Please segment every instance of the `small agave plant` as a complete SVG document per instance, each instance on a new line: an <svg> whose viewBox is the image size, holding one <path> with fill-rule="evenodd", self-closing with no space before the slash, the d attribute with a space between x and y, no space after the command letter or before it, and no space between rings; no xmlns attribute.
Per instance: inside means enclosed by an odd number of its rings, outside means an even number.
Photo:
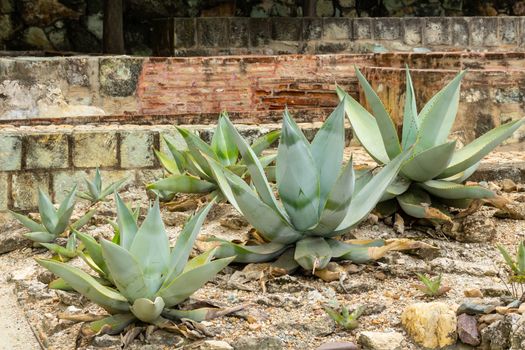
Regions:
<svg viewBox="0 0 525 350"><path fill-rule="evenodd" d="M246 165L239 158L239 150L226 129L227 113L222 113L219 118L217 126L212 137L211 146L190 131L182 128L177 128L187 144L188 150L180 151L169 140L165 140L173 158L159 151L155 151L157 156L163 166L171 175L147 186L148 189L156 191L164 195L171 193L208 193L220 190L206 156L225 166L229 170L242 177L246 172ZM254 153L258 156L279 138L280 131L273 131L255 140L251 146ZM264 168L274 161L274 155L260 157L260 162Z"/></svg>
<svg viewBox="0 0 525 350"><path fill-rule="evenodd" d="M38 207L42 223L38 223L26 216L14 212L10 212L18 221L32 231L24 236L38 243L48 243L52 242L66 231L69 227L73 229L78 229L87 223L95 213L95 210L91 210L75 222L70 224L70 219L74 209L75 203L76 185L61 203L58 209L55 208L48 195L39 189L39 194Z"/></svg>
<svg viewBox="0 0 525 350"><path fill-rule="evenodd" d="M491 191L480 186L462 184L477 168L481 159L523 125L524 120L517 120L502 125L488 132L462 148L456 151L456 141L447 141L457 113L460 94L460 83L465 71L461 72L448 84L428 101L421 111L417 112L415 95L408 67L406 71L406 94L403 119L402 136L400 140L395 126L389 114L379 98L360 71L356 67L356 73L367 100L371 107L373 115L348 94L338 87L337 92L340 99L345 101L345 108L353 130L357 138L372 158L379 164L388 164L406 149L413 147L413 155L403 166L398 177L389 187L382 199L382 207L394 212L398 204L404 212L412 217L445 220L449 220L446 207L466 208L473 199L490 198L496 195Z"/></svg>
<svg viewBox="0 0 525 350"><path fill-rule="evenodd" d="M522 301L525 301L525 242L520 242L516 250L516 258L514 259L506 249L502 246L498 244L498 249L504 259L506 264L510 271L510 275L508 279L508 284L509 282L511 288L507 287L511 293L515 298L522 298Z"/></svg>
<svg viewBox="0 0 525 350"><path fill-rule="evenodd" d="M342 102L329 117L310 144L286 110L284 114L282 130L276 160L276 185L281 202L277 200L266 177L259 159L230 121L226 119L228 130L236 144L248 169L253 187L228 169L208 157L209 163L226 198L250 223L266 243L258 245L242 245L222 240L217 256L236 256L235 261L244 263L265 262L278 258L276 265L290 272L299 266L311 271L325 268L332 258L363 262L380 257L392 248L382 240L346 243L334 238L346 233L364 219L377 203L384 191L395 177L407 154L401 154L366 183L367 176L356 177L351 160L343 166L344 138L344 105Z"/></svg>
<svg viewBox="0 0 525 350"><path fill-rule="evenodd" d="M87 180L89 179L84 179L87 186L88 191L82 192L78 192L77 197L88 200L93 204L98 203L96 202L104 201L107 196L112 193L119 190L127 179L125 178L119 180L112 183L106 187L103 187L101 175L99 169L97 168L93 181Z"/></svg>
<svg viewBox="0 0 525 350"><path fill-rule="evenodd" d="M106 333L115 334L121 332L126 326L138 319L143 322L162 326L167 318L186 318L202 320L204 316L202 310L179 310L174 308L190 296L232 261L233 257L211 261L214 255L214 249L188 260L193 244L204 220L213 203L210 203L195 214L185 225L174 248L170 249L168 238L160 214L159 204L156 200L140 228L128 211L119 212L120 244L102 239L99 246L94 240L83 240L93 262L113 284L115 288L105 286L92 276L80 269L51 259L36 259L38 263L60 277L75 290L108 311L112 316L91 323L83 330L85 334L94 334L103 329Z"/></svg>

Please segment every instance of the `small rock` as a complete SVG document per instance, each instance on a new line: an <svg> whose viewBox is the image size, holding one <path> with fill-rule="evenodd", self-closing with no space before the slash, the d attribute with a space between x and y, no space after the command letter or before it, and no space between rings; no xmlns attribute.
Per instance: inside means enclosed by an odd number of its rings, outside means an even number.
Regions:
<svg viewBox="0 0 525 350"><path fill-rule="evenodd" d="M397 332L362 332L359 336L358 342L366 349L373 350L403 350L402 344L404 339L403 335Z"/></svg>
<svg viewBox="0 0 525 350"><path fill-rule="evenodd" d="M29 246L31 243L31 241L24 237L23 233L28 231L25 229L20 229L16 230L11 228L11 225L5 225L4 227L0 227L0 254L8 253L9 252Z"/></svg>
<svg viewBox="0 0 525 350"><path fill-rule="evenodd" d="M501 189L505 192L513 192L517 190L517 186L515 182L510 179L503 179L501 183Z"/></svg>
<svg viewBox="0 0 525 350"><path fill-rule="evenodd" d="M42 283L46 284L50 284L49 283L57 278L51 271L45 270L37 275L37 280Z"/></svg>
<svg viewBox="0 0 525 350"><path fill-rule="evenodd" d="M455 233L454 237L457 241L464 242L487 242L492 241L496 234L496 229L494 219L485 216L480 213L474 213L470 215L463 219L462 224L462 228Z"/></svg>
<svg viewBox="0 0 525 350"><path fill-rule="evenodd" d="M508 290L506 288L502 287L485 287L480 289L485 297L499 297L506 296L510 295Z"/></svg>
<svg viewBox="0 0 525 350"><path fill-rule="evenodd" d="M525 303L523 303L519 306L518 311L519 313L524 314L525 314Z"/></svg>
<svg viewBox="0 0 525 350"><path fill-rule="evenodd" d="M55 292L57 291L49 290L46 285L40 282L30 282L30 283L27 288L27 292L28 294L36 299L43 299L52 298L56 295Z"/></svg>
<svg viewBox="0 0 525 350"><path fill-rule="evenodd" d="M401 235L404 233L405 227L403 218L397 213L395 213L395 219L393 227L395 233Z"/></svg>
<svg viewBox="0 0 525 350"><path fill-rule="evenodd" d="M206 340L197 348L200 350L233 350L234 348L228 343L224 341L212 340Z"/></svg>
<svg viewBox="0 0 525 350"><path fill-rule="evenodd" d="M464 302L458 308L456 313L459 315L464 313L470 315L487 314L492 312L495 311L496 305L484 304L480 304L469 302Z"/></svg>
<svg viewBox="0 0 525 350"><path fill-rule="evenodd" d="M491 324L497 321L504 319L504 315L498 314L486 314L488 315L483 315L479 318L479 322L482 323Z"/></svg>
<svg viewBox="0 0 525 350"><path fill-rule="evenodd" d="M401 321L408 334L413 338L416 343L425 347L432 348L443 347L454 344L456 341L457 335L456 331L457 327L457 322L456 315L452 309L446 304L441 302L433 302L429 303L418 303L407 306L401 316Z"/></svg>
<svg viewBox="0 0 525 350"><path fill-rule="evenodd" d="M120 336L114 336L107 334L103 334L105 335L96 336L93 340L92 345L96 347L101 347L103 348L115 346L120 346L121 344L121 340Z"/></svg>
<svg viewBox="0 0 525 350"><path fill-rule="evenodd" d="M184 339L181 337L173 333L162 330L157 330L150 335L147 339L148 343L155 345L165 346L170 347L178 347L184 343Z"/></svg>
<svg viewBox="0 0 525 350"><path fill-rule="evenodd" d="M66 305L73 305L78 307L82 307L83 305L83 301L84 297L81 295L77 293L73 292L68 292L60 290L56 290L55 292L62 303Z"/></svg>
<svg viewBox="0 0 525 350"><path fill-rule="evenodd" d="M243 336L238 339L233 345L235 350L281 350L283 347L283 343L281 339L277 337L268 336L258 337Z"/></svg>
<svg viewBox="0 0 525 350"><path fill-rule="evenodd" d="M480 344L480 336L477 327L477 322L475 317L470 315L464 314L460 314L457 320L457 330L459 339L464 343L470 345L476 346Z"/></svg>
<svg viewBox="0 0 525 350"><path fill-rule="evenodd" d="M350 342L329 342L331 343L326 343L317 348L316 350L358 350L358 348L354 343Z"/></svg>
<svg viewBox="0 0 525 350"><path fill-rule="evenodd" d="M474 289L470 289L464 290L464 293L465 297L474 298L482 298L483 296L482 291L476 288L472 288Z"/></svg>
<svg viewBox="0 0 525 350"><path fill-rule="evenodd" d="M517 328L517 325L521 318L521 316L516 314L509 314L502 320L495 322L484 328L481 332L482 343L481 345L483 349L498 350L509 349L513 330ZM516 348L517 350L521 348Z"/></svg>

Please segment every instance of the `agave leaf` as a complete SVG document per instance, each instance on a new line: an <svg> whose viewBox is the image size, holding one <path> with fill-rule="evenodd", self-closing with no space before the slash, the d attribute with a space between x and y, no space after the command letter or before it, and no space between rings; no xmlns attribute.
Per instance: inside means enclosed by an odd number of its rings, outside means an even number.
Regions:
<svg viewBox="0 0 525 350"><path fill-rule="evenodd" d="M91 236L86 234L79 231L74 231L78 238L84 245L90 257L100 270L107 274L108 272L106 264L104 259L102 255L102 249L99 243Z"/></svg>
<svg viewBox="0 0 525 350"><path fill-rule="evenodd" d="M98 167L97 166L93 183L95 186L97 190L97 192L99 195L102 188L102 181L100 172Z"/></svg>
<svg viewBox="0 0 525 350"><path fill-rule="evenodd" d="M246 263L253 263L268 262L281 255L288 247L284 244L273 242L261 245L242 245L216 238L213 239L222 243L218 248L215 254L216 257L227 257L236 256L235 262Z"/></svg>
<svg viewBox="0 0 525 350"><path fill-rule="evenodd" d="M506 263L512 271L516 274L520 273L516 264L513 259L508 252L503 246L499 245L497 247L504 259Z"/></svg>
<svg viewBox="0 0 525 350"><path fill-rule="evenodd" d="M230 185L234 198L242 213L254 228L266 239L273 242L287 244L293 242L302 237L301 233L284 219L273 209L263 202L255 193L245 186L239 186L238 181L230 180ZM229 176L228 179L230 179L234 176Z"/></svg>
<svg viewBox="0 0 525 350"><path fill-rule="evenodd" d="M354 170L356 178L354 188L354 195L355 195L362 190L365 186L365 185L369 183L373 178L372 170L370 169L357 169L355 170Z"/></svg>
<svg viewBox="0 0 525 350"><path fill-rule="evenodd" d="M178 167L177 162L169 157L169 156L162 152L157 150L154 150L155 153L160 162L165 169L172 174L181 174L181 170Z"/></svg>
<svg viewBox="0 0 525 350"><path fill-rule="evenodd" d="M332 254L330 247L324 238L318 237L306 237L296 243L294 258L297 263L306 270L310 271L314 271L318 269L324 269L330 261Z"/></svg>
<svg viewBox="0 0 525 350"><path fill-rule="evenodd" d="M301 231L309 229L317 224L319 216L320 190L319 171L316 166L316 163L310 150L310 146L306 141L301 131L291 120L289 114L285 110L283 118L283 127L279 144L276 169L277 182L279 195L294 227ZM323 150L319 148L318 152L320 157Z"/></svg>
<svg viewBox="0 0 525 350"><path fill-rule="evenodd" d="M216 161L212 158L206 157L209 163L212 174L216 181L218 186L223 194L231 205L238 211L242 213L233 194L229 181L226 175L233 180L239 178L235 174L228 169L222 166ZM240 178L240 185L248 187L248 190L250 190L248 185Z"/></svg>
<svg viewBox="0 0 525 350"><path fill-rule="evenodd" d="M117 209L117 220L119 229L119 233L120 245L125 248L129 250L138 230L137 223L131 211L125 204L122 200L118 193L115 193L115 198Z"/></svg>
<svg viewBox="0 0 525 350"><path fill-rule="evenodd" d="M227 117L225 120L230 132L234 139L244 162L246 164L252 180L262 201L270 207L274 209L284 218L286 217L286 213L281 209L273 193L267 180L262 166L259 160L253 151L244 139L235 128L229 119Z"/></svg>
<svg viewBox="0 0 525 350"><path fill-rule="evenodd" d="M476 163L465 170L452 176L445 178L441 179L443 180L452 182L461 183L468 179L478 168L480 164L480 162ZM436 177L439 178L439 177L440 176Z"/></svg>
<svg viewBox="0 0 525 350"><path fill-rule="evenodd" d="M66 291L74 291L74 290L65 280L61 278L57 278L49 283L48 286L50 289L54 289Z"/></svg>
<svg viewBox="0 0 525 350"><path fill-rule="evenodd" d="M147 323L152 323L157 320L160 316L164 308L165 304L164 300L160 297L156 297L154 301L152 301L146 298L140 298L135 300L129 310L140 320Z"/></svg>
<svg viewBox="0 0 525 350"><path fill-rule="evenodd" d="M409 159L402 168L401 173L413 181L423 182L432 179L441 173L448 165L454 153L456 141L442 144L425 150Z"/></svg>
<svg viewBox="0 0 525 350"><path fill-rule="evenodd" d="M94 202L98 200L100 196L100 193L98 189L94 183L93 182L86 178L87 179L84 179L85 182L89 192L89 198L93 202ZM82 196L82 192L78 194L76 195L78 196Z"/></svg>
<svg viewBox="0 0 525 350"><path fill-rule="evenodd" d="M247 169L245 165L234 164L236 165L231 165L224 167L226 168L235 174L239 176L243 176L246 172ZM211 157L207 160L210 161Z"/></svg>
<svg viewBox="0 0 525 350"><path fill-rule="evenodd" d="M186 142L191 156L195 161L199 167L203 171L206 176L205 178L210 179L210 170L207 160L202 156L205 154L210 157L217 159L217 157L211 147L203 141L196 135L185 129L181 128L177 128L180 134L182 135Z"/></svg>
<svg viewBox="0 0 525 350"><path fill-rule="evenodd" d="M238 158L239 152L237 147L233 139L228 131L224 116L225 114L221 114L219 117L218 123L211 141L211 147L215 154L217 159L224 165L230 165L235 164Z"/></svg>
<svg viewBox="0 0 525 350"><path fill-rule="evenodd" d="M12 211L9 211L19 222L30 230L34 232L42 232L46 231L46 229L43 225L38 223L26 216L17 213Z"/></svg>
<svg viewBox="0 0 525 350"><path fill-rule="evenodd" d="M92 202L95 201L95 200L91 194L86 192L81 191L76 194L77 197L83 199L88 200Z"/></svg>
<svg viewBox="0 0 525 350"><path fill-rule="evenodd" d="M200 210L191 218L187 221L182 230L170 255L169 271L164 280L163 285L164 287L168 284L181 273L183 272L189 257L196 238L207 215L215 202L212 201Z"/></svg>
<svg viewBox="0 0 525 350"><path fill-rule="evenodd" d="M360 84L364 91L366 98L370 105L377 122L376 123L378 127L387 153L390 159L392 159L402 152L401 147L398 137L396 128L389 114L386 110L383 104L364 76L362 74L356 66L355 71Z"/></svg>
<svg viewBox="0 0 525 350"><path fill-rule="evenodd" d="M54 231L50 231L50 232L56 234L54 235L58 235L64 232L67 228L69 224L70 219L74 209L74 206L71 206L64 212L58 217L58 221L54 229Z"/></svg>
<svg viewBox="0 0 525 350"><path fill-rule="evenodd" d="M411 187L411 188L396 198L403 211L413 217L419 218L443 220L448 221L451 219L448 216L439 210L435 208L431 207L431 198L427 193L416 187Z"/></svg>
<svg viewBox="0 0 525 350"><path fill-rule="evenodd" d="M389 157L383 143L378 141L383 139L382 138L380 130L376 120L369 112L347 93L338 86L336 89L340 101L344 99L346 114L350 121L353 130L356 137L362 145L376 162L380 164L385 164L389 162Z"/></svg>
<svg viewBox="0 0 525 350"><path fill-rule="evenodd" d="M490 198L496 195L490 190L480 186L469 186L446 181L440 180L432 180L417 184L434 196L443 198L448 199L462 199L467 198L471 199L480 198Z"/></svg>
<svg viewBox="0 0 525 350"><path fill-rule="evenodd" d="M294 258L295 252L295 247L288 249L281 254L277 259L277 260L272 263L272 268L278 269L288 274L292 273L300 266Z"/></svg>
<svg viewBox="0 0 525 350"><path fill-rule="evenodd" d="M176 193L180 192L187 193L206 193L211 191L216 188L215 184L192 176L187 175L175 174L163 179L161 179L151 184L147 185L147 189L152 189L164 191L168 191Z"/></svg>
<svg viewBox="0 0 525 350"><path fill-rule="evenodd" d="M106 318L88 323L83 325L81 329L82 334L87 337L104 334L118 334L124 330L131 323L137 319L132 313L119 313Z"/></svg>
<svg viewBox="0 0 525 350"><path fill-rule="evenodd" d="M319 214L323 211L328 196L338 177L343 159L343 155L345 144L345 137L344 122L345 118L344 101L342 101L326 120L315 136L310 147L312 156L314 160L319 173L320 196L319 205ZM287 157L286 153L283 160L286 161ZM297 163L301 164L301 160ZM279 177L279 172L276 173Z"/></svg>
<svg viewBox="0 0 525 350"><path fill-rule="evenodd" d="M518 269L520 273L521 274L525 273L525 247L523 243L524 242L520 242L519 246L518 244L517 257Z"/></svg>
<svg viewBox="0 0 525 350"><path fill-rule="evenodd" d="M211 279L220 271L232 261L236 258L233 256L231 257L215 260L207 264L197 267L178 276L168 285L160 289L157 295L163 298L168 308L185 300Z"/></svg>
<svg viewBox="0 0 525 350"><path fill-rule="evenodd" d="M30 232L24 234L25 237L33 241L41 243L46 243L54 241L55 237L57 236L48 232Z"/></svg>
<svg viewBox="0 0 525 350"><path fill-rule="evenodd" d="M365 218L369 212L373 209L382 196L387 187L390 185L397 175L403 163L410 154L411 149L403 152L391 161L376 175L354 196L349 206L346 216L334 232L332 236L337 236L356 225Z"/></svg>
<svg viewBox="0 0 525 350"><path fill-rule="evenodd" d="M38 263L66 281L72 288L92 301L104 307L124 312L129 310L129 305L126 299L120 294L102 285L91 276L79 269L71 266L67 264L48 259L35 259Z"/></svg>
<svg viewBox="0 0 525 350"><path fill-rule="evenodd" d="M55 233L55 229L57 225L59 219L52 203L48 196L39 188L38 201L38 207L42 223L45 227L48 232L57 234L62 232Z"/></svg>
<svg viewBox="0 0 525 350"><path fill-rule="evenodd" d="M384 193L380 201L381 202L383 202L394 198L403 193L410 187L411 181L407 179L402 176L397 176L387 188Z"/></svg>
<svg viewBox="0 0 525 350"><path fill-rule="evenodd" d="M143 297L152 295L156 291L151 291L146 283L141 267L137 259L126 249L112 242L103 239L100 243L103 257L111 276L120 293L127 298L130 302Z"/></svg>
<svg viewBox="0 0 525 350"><path fill-rule="evenodd" d="M372 260L370 253L369 248L374 247L380 247L385 245L385 240L372 240L353 243L348 243L332 239L328 239L327 242L331 250L332 257L342 260L349 260L356 263L363 263L368 262Z"/></svg>
<svg viewBox="0 0 525 350"><path fill-rule="evenodd" d="M522 119L504 124L491 130L456 152L453 156L449 165L437 178L447 178L463 171L477 163L504 140L511 136L514 132L522 126L525 121L525 119Z"/></svg>
<svg viewBox="0 0 525 350"><path fill-rule="evenodd" d="M101 199L105 198L108 195L118 190L128 179L129 178L125 177L112 183L105 188L104 189L101 193L100 198Z"/></svg>
<svg viewBox="0 0 525 350"><path fill-rule="evenodd" d="M443 143L446 141L455 119L458 107L460 94L460 83L465 71L462 71L449 83L440 91L431 98L423 108L419 114L420 124L418 139L415 147L417 152L424 150Z"/></svg>
<svg viewBox="0 0 525 350"><path fill-rule="evenodd" d="M217 247L212 249L211 249L195 257L188 261L184 268L183 272L187 272L193 269L209 263L213 258L217 249Z"/></svg>
<svg viewBox="0 0 525 350"><path fill-rule="evenodd" d="M71 212L73 211L69 209L73 207L74 207L75 202L76 198L77 185L75 184L63 201L61 203L57 211L56 212L58 218L62 217L67 212Z"/></svg>
<svg viewBox="0 0 525 350"><path fill-rule="evenodd" d="M88 223L94 215L96 212L96 210L94 209L89 211L76 221L70 225L71 229L76 230L77 230Z"/></svg>
<svg viewBox="0 0 525 350"><path fill-rule="evenodd" d="M111 280L111 276L110 276L106 266L106 270L104 271L97 265L89 254L89 253L82 252L78 252L78 256L94 271L101 276L106 279Z"/></svg>
<svg viewBox="0 0 525 350"><path fill-rule="evenodd" d="M263 168L267 168L269 164L276 160L277 156L277 154L274 154L265 156L259 158L260 163Z"/></svg>
<svg viewBox="0 0 525 350"><path fill-rule="evenodd" d="M418 116L417 111L416 99L413 86L412 81L408 67L406 65L406 88L405 99L404 112L402 134L402 148L406 149L413 145L417 138L419 121L417 117Z"/></svg>
<svg viewBox="0 0 525 350"><path fill-rule="evenodd" d="M337 228L344 218L351 201L354 193L355 177L355 173L353 167L352 157L339 175L328 196L328 199L321 213L321 216L317 225L312 231L316 235L323 235L332 233Z"/></svg>
<svg viewBox="0 0 525 350"><path fill-rule="evenodd" d="M163 222L160 215L160 209L158 200L157 199L137 232L129 250L134 257L141 257L137 261L143 273L145 282L149 290L153 293L157 291L162 283L163 277L168 271L170 264L170 252L168 239Z"/></svg>
<svg viewBox="0 0 525 350"><path fill-rule="evenodd" d="M258 156L266 149L279 139L281 132L280 130L274 130L258 138L252 143L251 147L255 155Z"/></svg>
<svg viewBox="0 0 525 350"><path fill-rule="evenodd" d="M74 258L77 254L75 250L70 250L57 244L51 243L46 243L42 242L41 245L45 247L49 250L61 256L69 259Z"/></svg>
<svg viewBox="0 0 525 350"><path fill-rule="evenodd" d="M176 146L172 143L166 138L164 136L164 140L177 165L179 172L177 173L181 173L188 169L187 168L186 159L184 155L187 151L179 151Z"/></svg>

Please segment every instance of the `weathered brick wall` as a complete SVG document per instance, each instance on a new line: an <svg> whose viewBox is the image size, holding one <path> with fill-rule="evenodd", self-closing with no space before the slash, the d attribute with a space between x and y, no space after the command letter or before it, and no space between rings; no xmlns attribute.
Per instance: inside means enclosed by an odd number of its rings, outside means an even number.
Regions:
<svg viewBox="0 0 525 350"><path fill-rule="evenodd" d="M458 17L354 18L334 17L316 18L241 18L237 17L221 18L176 18L159 21L156 26L154 49L155 54L163 56L190 56L268 54L291 54L300 53L317 54L332 53L402 51L423 50L430 51L471 50L512 51L525 49L525 17Z"/></svg>

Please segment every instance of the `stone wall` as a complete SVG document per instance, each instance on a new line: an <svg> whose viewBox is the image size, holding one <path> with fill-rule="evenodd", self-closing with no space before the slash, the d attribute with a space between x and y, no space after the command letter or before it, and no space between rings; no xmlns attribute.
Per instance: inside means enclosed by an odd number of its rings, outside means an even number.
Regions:
<svg viewBox="0 0 525 350"><path fill-rule="evenodd" d="M525 17L480 17L352 18L233 18L176 18L157 21L153 51L160 56L192 56L308 53L310 54L403 51L455 51L459 50L492 51L525 51Z"/></svg>

